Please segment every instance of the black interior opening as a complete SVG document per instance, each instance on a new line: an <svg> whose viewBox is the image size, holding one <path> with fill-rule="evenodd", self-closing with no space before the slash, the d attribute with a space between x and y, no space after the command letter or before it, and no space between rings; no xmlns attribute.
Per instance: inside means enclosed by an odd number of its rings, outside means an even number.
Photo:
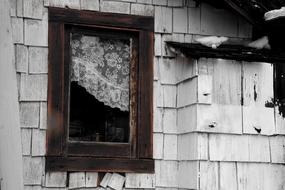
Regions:
<svg viewBox="0 0 285 190"><path fill-rule="evenodd" d="M99 101L82 87L73 81L70 86L70 91L69 132L69 140L74 141L83 141L106 142L129 142L129 111L122 111L117 108L112 108Z"/></svg>

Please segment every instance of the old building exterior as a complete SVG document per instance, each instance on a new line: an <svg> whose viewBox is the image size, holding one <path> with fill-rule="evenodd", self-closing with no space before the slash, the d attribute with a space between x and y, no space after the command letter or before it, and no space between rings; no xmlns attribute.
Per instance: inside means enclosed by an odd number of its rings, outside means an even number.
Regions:
<svg viewBox="0 0 285 190"><path fill-rule="evenodd" d="M189 189L212 190L278 190L285 189L285 135L285 121L280 112L278 106L268 106L274 97L274 67L272 63L241 61L216 58L191 58L172 49L166 42L194 43L197 38L205 36L225 36L231 40L245 43L252 40L252 25L233 11L218 9L206 3L197 4L194 0L171 0L12 0L0 2L1 21L8 32L1 31L1 38L7 45L0 46L1 53L6 49L7 60L0 59L13 65L17 83L11 78L1 78L14 86L10 93L18 98L12 110L18 110L14 116L16 129L18 116L20 133L17 129L8 134L20 135L15 139L4 134L1 143L6 142L0 146L2 149L13 140L12 144L16 142L15 149L8 154L15 155L13 160L1 161L0 174L3 181L1 189L11 189L11 178L18 175L16 187L31 190L101 189L105 188L122 189ZM48 38L49 8L55 7L69 9L148 16L154 17L153 96L153 148L154 172L139 173L127 172L120 173L109 171L111 178L106 184L103 178L107 174L90 171L46 171L46 147L48 84L48 65L49 43ZM3 167L3 164L15 165L11 171L23 173L24 175L3 173L11 167ZM13 125L7 121L3 126Z"/></svg>

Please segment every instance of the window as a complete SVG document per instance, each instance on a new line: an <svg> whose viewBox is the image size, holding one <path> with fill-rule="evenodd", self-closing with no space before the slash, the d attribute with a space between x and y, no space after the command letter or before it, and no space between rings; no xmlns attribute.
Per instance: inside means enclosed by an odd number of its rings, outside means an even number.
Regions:
<svg viewBox="0 0 285 190"><path fill-rule="evenodd" d="M49 53L48 100L48 122L46 168L49 171L88 171L139 172L154 172L154 162L152 158L152 112L153 46L153 18L151 17L81 11L56 8L49 8Z"/></svg>

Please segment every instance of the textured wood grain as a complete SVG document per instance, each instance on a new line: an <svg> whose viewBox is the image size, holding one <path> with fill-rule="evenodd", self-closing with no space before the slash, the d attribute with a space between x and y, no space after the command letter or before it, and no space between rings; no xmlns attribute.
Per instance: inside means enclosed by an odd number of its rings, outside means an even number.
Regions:
<svg viewBox="0 0 285 190"><path fill-rule="evenodd" d="M207 190L218 190L219 188L219 183L218 162L211 162L201 161L199 166L199 170L200 176L199 185L200 189Z"/></svg>
<svg viewBox="0 0 285 190"><path fill-rule="evenodd" d="M56 0L44 0L44 4L45 6L54 7L70 8L73 9L80 9L80 0L66 0L62 1Z"/></svg>
<svg viewBox="0 0 285 190"><path fill-rule="evenodd" d="M153 133L153 158L156 159L162 159L163 157L163 143L164 137L162 133Z"/></svg>
<svg viewBox="0 0 285 190"><path fill-rule="evenodd" d="M44 156L46 152L46 131L44 130L34 129L32 132L32 156Z"/></svg>
<svg viewBox="0 0 285 190"><path fill-rule="evenodd" d="M163 187L173 188L178 187L178 162L176 161L167 161L161 160L163 161L156 160L155 162L156 180L156 186Z"/></svg>
<svg viewBox="0 0 285 190"><path fill-rule="evenodd" d="M208 158L208 138L207 134L201 133L189 133L187 134L182 134L178 136L178 160L207 160Z"/></svg>
<svg viewBox="0 0 285 190"><path fill-rule="evenodd" d="M238 176L238 184L239 190L262 189L261 190L266 189L265 186L266 179L268 177L272 177L268 174L272 173L268 170L270 166L268 167L267 167L263 164L255 164L243 163L239 163L237 164ZM269 187L272 188L273 188L273 186Z"/></svg>
<svg viewBox="0 0 285 190"><path fill-rule="evenodd" d="M74 173L69 173L69 189L76 189L80 188L85 187L85 172L72 172Z"/></svg>
<svg viewBox="0 0 285 190"><path fill-rule="evenodd" d="M197 130L225 133L235 133L240 134L242 131L242 121L241 98L241 64L235 61L220 59L209 59L203 60L198 63L199 72L204 74L197 77L202 76L201 80L206 80L199 85L203 85L202 86L200 98L202 96L206 103L212 101L212 105L198 105L197 118ZM212 88L212 97L203 97L205 93L202 92L210 91ZM212 85L207 83L210 83L212 80ZM202 90L203 88L206 90Z"/></svg>
<svg viewBox="0 0 285 190"><path fill-rule="evenodd" d="M179 133L183 133L192 132L196 130L197 126L197 105L192 105L182 108L178 109L177 116L177 121L178 131Z"/></svg>
<svg viewBox="0 0 285 190"><path fill-rule="evenodd" d="M213 94L212 90L213 86L213 79L212 75L200 75L199 74L197 83L198 89L198 100L197 102L204 104L211 104L212 102L212 98Z"/></svg>
<svg viewBox="0 0 285 190"><path fill-rule="evenodd" d="M136 174L138 173L128 174L127 172L126 177L125 188L154 188L155 186L155 175L153 174Z"/></svg>
<svg viewBox="0 0 285 190"><path fill-rule="evenodd" d="M163 146L164 150L163 154L164 156L164 160L177 160L177 135L171 135L165 134L164 137L164 148Z"/></svg>
<svg viewBox="0 0 285 190"><path fill-rule="evenodd" d="M48 71L48 49L46 48L34 47L30 47L29 50L29 73L47 73Z"/></svg>
<svg viewBox="0 0 285 190"><path fill-rule="evenodd" d="M43 158L39 157L23 157L23 170L24 184L27 185L41 185L42 178L44 175L44 162Z"/></svg>
<svg viewBox="0 0 285 190"><path fill-rule="evenodd" d="M279 134L283 134L284 136L285 132L285 126L284 128L285 124L285 118L282 116L280 114L278 109L280 108L276 107L275 108L275 117L276 133Z"/></svg>
<svg viewBox="0 0 285 190"><path fill-rule="evenodd" d="M28 47L23 45L16 45L16 71L19 72L27 73L28 71Z"/></svg>
<svg viewBox="0 0 285 190"><path fill-rule="evenodd" d="M150 16L154 16L154 6L152 5L136 4L132 3L131 6L131 14L137 15Z"/></svg>
<svg viewBox="0 0 285 190"><path fill-rule="evenodd" d="M46 129L47 125L47 103L45 102L41 102L40 105L40 116L39 125L40 129Z"/></svg>
<svg viewBox="0 0 285 190"><path fill-rule="evenodd" d="M197 61L198 60L187 57L183 57L179 56L176 59L176 69L177 81L178 83L183 81L186 80L190 79L196 76L197 76L198 72L197 63ZM187 40L187 35L185 35L185 40Z"/></svg>
<svg viewBox="0 0 285 190"><path fill-rule="evenodd" d="M13 17L11 19L12 29L11 27L12 31L12 39L14 43L23 43L24 41L24 29L23 18L19 18Z"/></svg>
<svg viewBox="0 0 285 190"><path fill-rule="evenodd" d="M65 187L67 184L67 173L65 172L47 172L45 176L45 187Z"/></svg>
<svg viewBox="0 0 285 190"><path fill-rule="evenodd" d="M38 128L39 120L39 103L35 102L21 102L20 105L20 123L22 128Z"/></svg>
<svg viewBox="0 0 285 190"><path fill-rule="evenodd" d="M125 181L125 177L117 173L113 173L109 181L108 186L109 187L115 190L122 190L123 188L124 183Z"/></svg>
<svg viewBox="0 0 285 190"><path fill-rule="evenodd" d="M215 134L211 134L209 137L209 146L210 160L221 161L229 161L252 162L270 162L270 152L269 141L268 137L264 136L244 135L237 135Z"/></svg>
<svg viewBox="0 0 285 190"><path fill-rule="evenodd" d="M177 107L182 107L197 103L198 101L198 79L199 78L195 77L194 78L187 80L178 84L177 91Z"/></svg>
<svg viewBox="0 0 285 190"><path fill-rule="evenodd" d="M85 12L77 10L64 9L58 8L50 8L49 20L52 21L72 23L82 24L95 25L108 26L112 25L113 27L117 27L128 28L131 30L130 28L135 29L141 29L151 31L153 31L154 26L154 22L152 17L141 17L134 15L117 14L107 13L102 13L86 11ZM104 1L105 5L109 5L107 4L111 2ZM93 19L95 17L98 19ZM115 2L118 3L120 2Z"/></svg>
<svg viewBox="0 0 285 190"><path fill-rule="evenodd" d="M210 160L217 161L249 161L249 149L248 138L247 136L233 135L213 134L212 133L209 137L209 156Z"/></svg>
<svg viewBox="0 0 285 190"><path fill-rule="evenodd" d="M187 33L187 16L188 12L186 7L184 8L174 8L173 11L173 33Z"/></svg>
<svg viewBox="0 0 285 190"><path fill-rule="evenodd" d="M155 6L155 32L166 33L171 33L172 31L172 9L170 8L157 6L156 8Z"/></svg>
<svg viewBox="0 0 285 190"><path fill-rule="evenodd" d="M43 0L24 0L23 3L23 16L27 18L42 19L43 13Z"/></svg>
<svg viewBox="0 0 285 190"><path fill-rule="evenodd" d="M163 109L162 112L162 118L163 132L169 134L176 134L177 132L177 110L175 109Z"/></svg>
<svg viewBox="0 0 285 190"><path fill-rule="evenodd" d="M62 151L61 147L63 143L62 136L64 129L62 115L63 109L63 105L60 103L63 102L61 87L64 86L63 79L63 74L64 70L62 66L62 61L63 57L62 53L63 49L63 43L61 43L63 35L63 26L58 23L49 23L49 58L48 56L49 61L48 70L49 70L48 77L48 119L47 142L47 155L61 155ZM54 51L54 53L50 52Z"/></svg>
<svg viewBox="0 0 285 190"><path fill-rule="evenodd" d="M138 129L137 138L139 143L137 144L138 150L138 156L141 158L152 158L152 142L153 120L153 116L152 118L153 112L153 81L152 82L153 76L153 33L151 32L141 31L140 33L139 42L140 46L139 47L139 74L138 90L139 94L138 103Z"/></svg>
<svg viewBox="0 0 285 190"><path fill-rule="evenodd" d="M80 5L82 10L86 10L99 11L99 4L100 6L99 0L80 0Z"/></svg>
<svg viewBox="0 0 285 190"><path fill-rule="evenodd" d="M85 157L65 157L67 158L50 156L46 158L46 170L49 171L86 171L109 172L125 172L150 173L154 173L154 160L148 159L133 159L107 158Z"/></svg>
<svg viewBox="0 0 285 190"><path fill-rule="evenodd" d="M100 181L100 186L105 187L106 188L111 178L112 174L110 173L106 173L103 178L101 182Z"/></svg>
<svg viewBox="0 0 285 190"><path fill-rule="evenodd" d="M178 187L182 189L199 189L199 162L197 161L181 161L179 162L178 175Z"/></svg>
<svg viewBox="0 0 285 190"><path fill-rule="evenodd" d="M174 85L162 85L161 88L162 86L163 100L163 107L168 108L176 108L177 98L176 91L177 87Z"/></svg>
<svg viewBox="0 0 285 190"><path fill-rule="evenodd" d="M285 144L285 140L284 136L276 136L272 137L269 137L270 143L271 163L285 163L285 152L284 148Z"/></svg>
<svg viewBox="0 0 285 190"><path fill-rule="evenodd" d="M260 132L261 134L270 135L275 133L274 113L273 98L273 65L265 63L253 63L243 62L243 104L244 102L243 111L243 133L258 134L258 130L257 132L256 129L261 130Z"/></svg>
<svg viewBox="0 0 285 190"><path fill-rule="evenodd" d="M98 179L98 172L86 172L85 180L86 182L86 187L97 187Z"/></svg>
<svg viewBox="0 0 285 190"><path fill-rule="evenodd" d="M131 13L130 12L130 3L126 2L107 1L102 1L100 5L100 10L103 12L120 13L127 14Z"/></svg>
<svg viewBox="0 0 285 190"><path fill-rule="evenodd" d="M196 105L197 113L197 126L196 130L201 131L213 132L222 133L241 134L242 132L242 117L241 106L239 105L229 105L214 104L210 105Z"/></svg>
<svg viewBox="0 0 285 190"><path fill-rule="evenodd" d="M237 176L236 164L233 162L221 162L219 165L219 172L220 186L220 190L227 190L229 189L234 190L238 190L237 181Z"/></svg>
<svg viewBox="0 0 285 190"><path fill-rule="evenodd" d="M23 101L47 101L47 83L48 78L46 74L38 75L29 75L23 74L21 75L20 96L20 100Z"/></svg>
<svg viewBox="0 0 285 190"><path fill-rule="evenodd" d="M249 151L249 161L256 162L269 162L271 161L270 154L270 148L269 141L268 137L264 136L256 136L250 135L249 137L248 135Z"/></svg>
<svg viewBox="0 0 285 190"><path fill-rule="evenodd" d="M25 33L24 40L25 40L24 43L25 45L38 46L42 46L47 47L48 43L48 27L47 12L45 11L43 15L43 19L42 20L26 19L24 21L24 26L25 30L24 35Z"/></svg>
<svg viewBox="0 0 285 190"><path fill-rule="evenodd" d="M32 133L31 135L32 130L28 129L21 129L21 136L22 150L22 154L25 155L31 155L31 147Z"/></svg>

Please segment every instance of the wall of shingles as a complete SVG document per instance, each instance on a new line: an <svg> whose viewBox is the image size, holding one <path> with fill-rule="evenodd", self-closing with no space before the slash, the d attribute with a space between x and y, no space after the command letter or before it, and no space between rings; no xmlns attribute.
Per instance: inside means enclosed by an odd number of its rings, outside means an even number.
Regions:
<svg viewBox="0 0 285 190"><path fill-rule="evenodd" d="M215 35L226 36L236 40L248 40L251 36L251 26L241 18L224 10L219 10L204 4L197 6L194 1L170 0L19 0L10 0L13 34L13 39L15 46L15 63L18 79L24 174L25 190L52 189L56 190L75 189L95 189L98 174L93 172L59 173L45 173L45 142L47 114L47 94L48 16L47 7L67 7L75 9L154 16L155 20L154 95L154 146L155 174L125 174L125 189L209 189L214 190L233 189L237 190L262 189L284 189L284 168L281 164L285 162L283 147L285 143L285 139L282 135L270 136L274 134L285 134L285 130L281 127L282 119L275 114L278 122L274 122L274 108L269 110L263 109L263 116L270 114L269 120L260 118L257 110L262 110L263 101L268 99L271 95L262 85L272 74L272 67L268 64L252 64L230 61L210 59L193 60L172 54L165 45L166 40L191 43L196 38L203 35ZM258 93L262 98L257 101L252 99L252 89L257 89ZM241 105L239 100L242 96L246 97L245 106ZM258 135L253 127L261 128L262 135ZM268 82L267 87L272 88L272 83ZM258 77L255 72L257 67Z"/></svg>

